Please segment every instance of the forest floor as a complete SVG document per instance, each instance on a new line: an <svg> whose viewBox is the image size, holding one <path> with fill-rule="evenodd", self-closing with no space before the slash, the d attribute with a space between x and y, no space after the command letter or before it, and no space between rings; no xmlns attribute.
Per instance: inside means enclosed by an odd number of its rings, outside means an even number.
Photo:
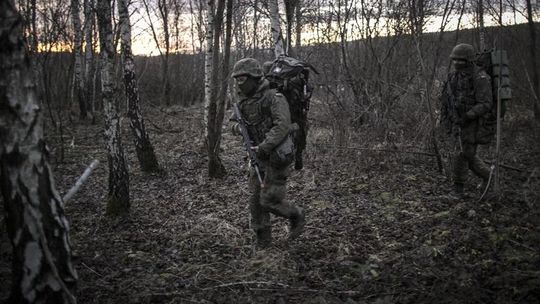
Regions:
<svg viewBox="0 0 540 304"><path fill-rule="evenodd" d="M163 109L145 109L148 129L165 174L145 175L139 170L126 119L123 133L130 173L131 209L129 216L114 219L104 214L107 191L107 161L104 149L102 125L74 124L66 132L64 161L59 160L59 135L50 131L48 138L52 151L52 163L59 192L65 193L94 158L102 161L84 186L66 206L66 213L71 222L71 237L79 279L77 295L79 303L348 303L540 303L540 128L527 120L506 121L502 161L513 169L501 168L501 196L478 202L481 191L475 188L480 181L472 177L466 189L467 195L461 199L451 196L451 183L444 174L438 172L435 158L427 155L395 152L406 148L423 149L367 140L369 136L362 132L352 135L349 148L335 149L332 128L314 118L309 137L304 169L290 173L287 198L307 209L306 231L294 242L287 241L287 221L273 218L273 244L269 249L256 251L249 221L247 170L240 140L225 132L222 143L222 160L229 174L223 179L208 180L206 152L202 149L202 107ZM4 228L0 229L0 300L6 298L9 290L11 249Z"/></svg>

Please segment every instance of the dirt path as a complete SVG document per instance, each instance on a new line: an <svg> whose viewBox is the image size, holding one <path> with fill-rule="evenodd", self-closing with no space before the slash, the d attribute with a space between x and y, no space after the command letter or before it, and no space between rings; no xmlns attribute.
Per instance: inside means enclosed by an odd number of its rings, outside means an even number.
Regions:
<svg viewBox="0 0 540 304"><path fill-rule="evenodd" d="M124 132L131 175L131 214L127 218L113 219L104 216L104 204L107 188L107 168L102 139L101 126L77 125L72 128L74 142L66 149L66 161L55 167L58 188L64 193L94 157L102 163L83 188L65 208L72 223L72 242L77 255L76 264L80 277L78 293L79 303L517 303L537 303L540 299L540 237L538 203L530 190L538 191L530 174L509 170L503 179L504 200L477 203L477 193L459 201L449 196L449 182L435 170L433 161L429 156L361 151L341 151L322 146L310 146L304 170L292 173L289 185L289 198L306 207L308 222L305 233L295 242L287 243L286 222L274 218L274 245L268 250L255 252L249 221L246 167L240 142L228 134L224 134L222 157L229 174L222 180L207 180L205 152L201 150L201 108L176 108L148 113L148 124L159 159L168 174L162 176L143 175L139 170L128 132ZM540 164L536 148L522 149L535 134L515 133L507 143L519 152L505 160L510 165L531 170ZM314 124L309 143L328 142L328 131ZM0 261L0 281L5 287L10 277L8 258ZM1 256L9 256L9 249L2 234ZM1 288L0 299L7 297L7 288Z"/></svg>

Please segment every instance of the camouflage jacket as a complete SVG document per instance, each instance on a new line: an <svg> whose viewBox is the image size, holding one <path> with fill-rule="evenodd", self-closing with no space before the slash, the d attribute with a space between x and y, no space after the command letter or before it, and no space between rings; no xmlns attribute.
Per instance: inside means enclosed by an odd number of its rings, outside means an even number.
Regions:
<svg viewBox="0 0 540 304"><path fill-rule="evenodd" d="M253 96L247 97L237 92L238 105L242 116L246 123L249 135L255 145L260 147L258 148L268 155L278 145L283 141L290 131L291 122L289 108L287 101L284 95L269 87L269 81L263 80L256 92ZM237 120L234 116L231 120Z"/></svg>
<svg viewBox="0 0 540 304"><path fill-rule="evenodd" d="M484 71L476 67L466 71L454 71L449 74L441 95L441 103L442 107L441 112L442 119L453 133L461 136L462 141L469 143L476 143L480 125L484 122L486 115L491 112L492 102L492 92L490 76Z"/></svg>

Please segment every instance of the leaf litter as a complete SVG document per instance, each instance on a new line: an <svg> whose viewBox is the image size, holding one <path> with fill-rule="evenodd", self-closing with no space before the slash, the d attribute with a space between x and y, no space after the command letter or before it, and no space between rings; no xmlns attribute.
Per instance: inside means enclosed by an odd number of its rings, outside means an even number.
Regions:
<svg viewBox="0 0 540 304"><path fill-rule="evenodd" d="M438 173L434 159L420 155L386 155L380 152L336 153L327 129L314 123L310 131L304 171L293 171L289 179L288 199L306 208L308 220L304 234L295 242L287 242L287 222L273 217L273 244L269 249L256 251L249 219L248 169L239 140L228 133L223 134L221 156L228 173L224 180L207 179L207 160L202 143L202 109L196 106L189 108L173 107L164 112L149 108L145 111L153 144L165 174L144 174L139 170L126 118L123 122L123 140L130 172L131 210L127 217L113 218L104 215L107 186L106 154L99 125L78 124L70 128L72 140L63 163L55 158L59 143L50 136L57 187L64 194L92 159L97 158L102 163L65 208L71 223L71 237L79 279L77 295L79 303L321 303L540 303L540 239L538 197L540 132L521 132L506 141L504 162L524 171L503 170L501 198L477 202L479 195L472 185L467 189L468 196L460 200L451 196L451 184L445 176ZM0 250L4 258L0 262L0 284L10 286L10 247L3 227ZM0 299L7 298L9 287L0 290ZM309 146L309 142L326 144Z"/></svg>

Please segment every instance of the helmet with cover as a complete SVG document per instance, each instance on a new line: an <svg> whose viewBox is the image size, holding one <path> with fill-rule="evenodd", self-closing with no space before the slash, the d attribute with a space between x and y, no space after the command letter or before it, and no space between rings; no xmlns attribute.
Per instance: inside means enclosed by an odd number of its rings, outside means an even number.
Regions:
<svg viewBox="0 0 540 304"><path fill-rule="evenodd" d="M453 48L453 49L449 57L453 60L464 60L470 62L474 61L475 57L475 52L473 46L469 44L462 43L457 45Z"/></svg>
<svg viewBox="0 0 540 304"><path fill-rule="evenodd" d="M256 78L259 78L263 76L263 72L261 67L259 63L256 59L252 58L245 58L240 60L234 65L232 73L232 77L236 77L246 75Z"/></svg>

